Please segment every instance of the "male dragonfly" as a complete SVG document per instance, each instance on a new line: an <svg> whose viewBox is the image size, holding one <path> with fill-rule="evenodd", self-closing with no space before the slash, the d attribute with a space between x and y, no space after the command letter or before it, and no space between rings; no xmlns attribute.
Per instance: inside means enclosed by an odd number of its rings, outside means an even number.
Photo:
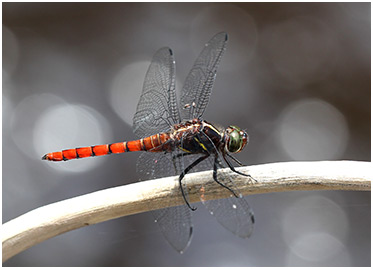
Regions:
<svg viewBox="0 0 373 269"><path fill-rule="evenodd" d="M190 242L193 230L191 214L196 208L189 203L187 182L183 179L188 172L213 169L212 178L217 184L231 192L231 196L225 199L215 200L209 200L208 186L200 186L201 201L223 226L240 237L246 238L250 236L253 230L254 216L251 208L235 186L231 174L223 172L219 169L227 166L235 173L251 177L236 170L231 161L243 165L231 154L240 152L248 142L248 136L246 132L238 127L232 125L225 129L215 126L201 118L209 101L218 66L225 50L228 38L227 34L223 32L215 35L205 46L195 62L183 86L179 107L176 99L175 84L175 62L172 50L167 47L159 49L154 55L146 75L141 96L133 120L133 130L139 139L131 141L62 150L44 155L41 159L51 161L64 161L81 158L136 151L144 151L137 161L137 169L143 179L153 179L166 176L178 175L178 187L185 203L180 206L175 206L153 211L155 219L168 242L178 251L182 252L186 249Z"/></svg>

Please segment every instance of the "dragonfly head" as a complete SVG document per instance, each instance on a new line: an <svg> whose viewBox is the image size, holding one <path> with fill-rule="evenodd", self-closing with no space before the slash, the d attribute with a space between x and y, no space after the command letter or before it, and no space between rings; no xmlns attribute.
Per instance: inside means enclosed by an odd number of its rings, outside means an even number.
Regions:
<svg viewBox="0 0 373 269"><path fill-rule="evenodd" d="M233 153L237 153L241 151L244 148L248 141L248 134L243 130L236 126L230 126L226 129L225 134L225 149L229 152Z"/></svg>

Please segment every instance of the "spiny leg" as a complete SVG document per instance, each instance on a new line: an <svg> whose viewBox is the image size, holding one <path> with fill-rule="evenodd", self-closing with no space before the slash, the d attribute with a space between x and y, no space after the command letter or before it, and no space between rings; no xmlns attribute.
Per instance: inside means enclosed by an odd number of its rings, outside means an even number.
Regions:
<svg viewBox="0 0 373 269"><path fill-rule="evenodd" d="M217 178L217 170L219 162L218 160L218 156L216 154L214 159L213 174L213 178L215 182L216 182L223 187L227 189L234 194L235 197L238 198L238 196L232 189L220 182Z"/></svg>
<svg viewBox="0 0 373 269"><path fill-rule="evenodd" d="M192 153L186 152L181 152L183 153L179 153L171 158L174 160L181 157L189 155L192 155Z"/></svg>
<svg viewBox="0 0 373 269"><path fill-rule="evenodd" d="M223 157L225 161L228 165L231 170L236 173L241 175L250 177L252 179L256 182L258 181L251 176L252 175L247 174L237 171L228 159L227 159L225 154L223 154Z"/></svg>
<svg viewBox="0 0 373 269"><path fill-rule="evenodd" d="M235 196L236 197L238 197L236 193L230 188L219 181L218 182L217 175L217 166L219 165L222 167L219 163L219 161L218 156L221 155L221 153L216 147L212 140L211 140L209 136L208 136L202 132L202 136L203 134L209 141L213 147L213 151L215 155L214 161L214 165L213 176L214 180L223 187L227 189L232 192ZM241 174L245 176L248 176L252 178L251 176L237 171L233 166L226 158L225 154L223 152L223 157L226 162L232 171L237 172L235 173ZM225 153L241 166L242 166L242 163L234 157L227 153Z"/></svg>
<svg viewBox="0 0 373 269"><path fill-rule="evenodd" d="M236 158L230 154L226 152L226 155L236 162L238 165L243 166L243 164Z"/></svg>
<svg viewBox="0 0 373 269"><path fill-rule="evenodd" d="M197 208L191 206L188 201L185 195L182 185L182 180L187 173L197 165L204 160L210 156L207 154L203 156L202 156L195 161L191 164L180 174L179 179L179 183L183 198L189 208L193 211L195 211Z"/></svg>

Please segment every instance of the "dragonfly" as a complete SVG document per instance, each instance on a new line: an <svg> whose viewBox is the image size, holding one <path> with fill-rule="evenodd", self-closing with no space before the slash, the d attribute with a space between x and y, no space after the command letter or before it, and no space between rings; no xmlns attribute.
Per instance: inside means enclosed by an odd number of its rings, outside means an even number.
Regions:
<svg viewBox="0 0 373 269"><path fill-rule="evenodd" d="M204 47L194 64L185 81L178 106L175 88L175 65L174 54L170 48L164 47L158 50L153 57L145 77L142 93L133 120L133 130L139 139L130 141L69 149L45 154L41 159L49 161L65 161L75 159L128 152L143 151L137 162L137 170L142 179L148 180L166 176L179 176L175 184L183 201L180 206L175 206L174 200L170 199L168 207L158 210L152 211L154 217L166 239L174 249L181 253L188 247L193 234L192 211L196 210L189 201L188 192L188 185L185 179L185 174L196 171L212 170L212 182L219 185L229 193L228 198L215 200L207 184L199 187L200 200L221 225L239 237L247 238L252 234L254 223L254 214L246 199L242 196L234 182L234 174L246 175L251 181L256 180L249 175L236 170L232 162L242 166L241 162L235 158L232 154L242 151L249 139L247 132L234 125L224 128L212 124L202 119L203 114L208 104L220 61L226 49L228 38L227 33L222 32L215 35ZM224 168L229 168L233 173Z"/></svg>

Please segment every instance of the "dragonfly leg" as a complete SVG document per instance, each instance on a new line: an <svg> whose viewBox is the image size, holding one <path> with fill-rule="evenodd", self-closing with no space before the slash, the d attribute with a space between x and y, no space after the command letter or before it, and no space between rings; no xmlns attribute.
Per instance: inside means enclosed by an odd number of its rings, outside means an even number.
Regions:
<svg viewBox="0 0 373 269"><path fill-rule="evenodd" d="M194 211L198 208L195 207L192 207L189 203L184 192L184 190L182 186L182 181L185 175L192 169L197 165L208 157L210 156L207 154L203 156L202 156L195 161L186 168L185 169L180 175L179 178L179 183L183 198L189 208L193 211Z"/></svg>
<svg viewBox="0 0 373 269"><path fill-rule="evenodd" d="M236 173L241 175L250 177L252 179L256 182L258 181L251 176L251 175L240 172L235 169L231 162L227 159L225 154L223 154L223 157L225 161L228 165L231 170ZM230 157L232 157L231 155Z"/></svg>
<svg viewBox="0 0 373 269"><path fill-rule="evenodd" d="M186 152L184 153L179 153L171 158L173 159L174 160L181 157L193 154L191 153Z"/></svg>
<svg viewBox="0 0 373 269"><path fill-rule="evenodd" d="M228 153L226 153L226 155L236 162L238 165L243 166L243 164L236 158L230 154Z"/></svg>
<svg viewBox="0 0 373 269"><path fill-rule="evenodd" d="M230 188L219 181L217 177L217 170L219 162L216 154L214 161L213 174L213 178L215 182L216 182L223 187L227 189L234 194L235 197L238 198L238 195Z"/></svg>

